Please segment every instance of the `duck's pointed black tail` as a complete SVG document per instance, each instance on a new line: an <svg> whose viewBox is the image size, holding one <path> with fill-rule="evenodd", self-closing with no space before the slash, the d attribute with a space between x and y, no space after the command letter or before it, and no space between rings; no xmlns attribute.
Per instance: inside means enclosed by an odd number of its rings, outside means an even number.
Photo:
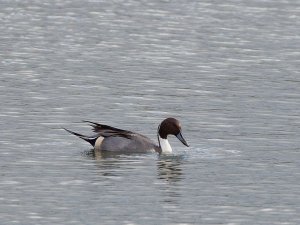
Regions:
<svg viewBox="0 0 300 225"><path fill-rule="evenodd" d="M69 130L65 128L63 128L63 129L72 134L79 137L80 138L88 142L94 147L95 145L95 143L98 137L90 137L74 132Z"/></svg>

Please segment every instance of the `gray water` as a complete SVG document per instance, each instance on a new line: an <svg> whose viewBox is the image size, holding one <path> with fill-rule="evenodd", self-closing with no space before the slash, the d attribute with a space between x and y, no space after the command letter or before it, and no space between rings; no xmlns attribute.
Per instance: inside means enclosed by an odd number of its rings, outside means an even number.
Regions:
<svg viewBox="0 0 300 225"><path fill-rule="evenodd" d="M300 2L295 0L233 1L126 1L76 0L70 1L0 0L0 58L1 62L0 87L0 120L1 124L0 151L0 224L204 224L300 224L300 36ZM178 118L182 123L184 135L191 147L186 149L176 138L169 138L175 154L168 156L159 156L155 154L135 155L93 155L90 145L60 129L64 127L89 135L92 130L81 120L90 120L142 133L156 140L157 125L165 118L170 116Z"/></svg>

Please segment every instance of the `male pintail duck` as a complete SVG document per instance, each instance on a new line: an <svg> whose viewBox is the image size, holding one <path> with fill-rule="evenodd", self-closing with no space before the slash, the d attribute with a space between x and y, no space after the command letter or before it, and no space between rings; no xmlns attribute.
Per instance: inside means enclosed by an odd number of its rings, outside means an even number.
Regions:
<svg viewBox="0 0 300 225"><path fill-rule="evenodd" d="M168 135L175 135L185 146L189 146L183 137L181 131L181 127L180 123L177 119L173 118L167 118L161 122L158 128L157 134L158 140L158 145L156 144L146 136L133 132L116 128L110 126L88 121L83 121L90 124L93 128L93 130L96 134L92 136L86 136L69 130L64 128L68 132L75 135L84 140L88 142L93 146L96 151L108 151L126 153L137 153L156 152L165 154L172 153L172 149L167 139Z"/></svg>

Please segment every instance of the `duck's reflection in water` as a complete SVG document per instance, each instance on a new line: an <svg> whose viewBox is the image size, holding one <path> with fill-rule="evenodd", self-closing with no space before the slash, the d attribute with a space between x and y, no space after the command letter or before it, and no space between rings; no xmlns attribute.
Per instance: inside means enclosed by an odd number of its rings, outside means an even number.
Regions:
<svg viewBox="0 0 300 225"><path fill-rule="evenodd" d="M105 177L121 177L122 175L122 171L128 170L131 169L126 167L126 163L127 159L126 160L126 155L122 154L113 153L113 152L98 151L94 151L94 149L90 149L92 150L85 151L84 150L83 155L87 158L94 160L95 164L98 169L96 171Z"/></svg>
<svg viewBox="0 0 300 225"><path fill-rule="evenodd" d="M164 155L158 157L157 164L157 179L164 182L158 182L159 187L159 191L161 194L161 204L174 209L179 206L179 200L182 196L181 194L182 184L181 180L184 180L184 173L182 169L182 164L184 160L184 156L162 156Z"/></svg>
<svg viewBox="0 0 300 225"><path fill-rule="evenodd" d="M88 158L95 160L96 166L100 169L99 172L104 176L122 176L123 173L129 173L127 172L133 170L136 172L138 165L145 169L145 160L150 156L147 154L143 154L135 155L129 154L129 155L111 152L95 151L93 149L84 152L83 155ZM173 156L175 155L170 156L160 155L156 161L157 173L157 179L166 181L174 184L179 181L183 179L182 163L185 157L181 155ZM140 171L141 174L146 171ZM153 168L147 168L150 169L155 169ZM151 165L151 163L147 165Z"/></svg>
<svg viewBox="0 0 300 225"><path fill-rule="evenodd" d="M144 173L148 171L144 169L149 165L151 165L149 158L152 154L146 153L129 154L117 152L101 151L94 151L93 149L83 152L84 157L88 158L93 160L97 169L98 173L99 173L103 176L110 177L118 177L123 180L125 176L134 176L138 175L143 176L143 172Z"/></svg>
<svg viewBox="0 0 300 225"><path fill-rule="evenodd" d="M93 159L97 161L101 161L106 159L110 159L112 160L114 159L118 159L123 158L127 156L130 156L130 154L116 152L106 151L95 151L94 149L90 149L90 150L85 151L81 154L88 158Z"/></svg>
<svg viewBox="0 0 300 225"><path fill-rule="evenodd" d="M165 180L169 182L177 182L181 180L183 175L181 165L184 157L182 156L159 156L159 158L157 162L157 168L158 172L157 174L159 179Z"/></svg>

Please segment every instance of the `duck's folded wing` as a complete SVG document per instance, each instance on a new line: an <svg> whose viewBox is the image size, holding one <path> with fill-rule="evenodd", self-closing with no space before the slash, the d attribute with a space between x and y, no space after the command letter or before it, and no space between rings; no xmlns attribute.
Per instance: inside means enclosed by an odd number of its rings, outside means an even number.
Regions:
<svg viewBox="0 0 300 225"><path fill-rule="evenodd" d="M104 137L117 136L124 137L130 139L136 134L130 131L120 129L106 125L97 123L96 122L86 121L82 121L88 123L93 127L93 131L98 134Z"/></svg>

